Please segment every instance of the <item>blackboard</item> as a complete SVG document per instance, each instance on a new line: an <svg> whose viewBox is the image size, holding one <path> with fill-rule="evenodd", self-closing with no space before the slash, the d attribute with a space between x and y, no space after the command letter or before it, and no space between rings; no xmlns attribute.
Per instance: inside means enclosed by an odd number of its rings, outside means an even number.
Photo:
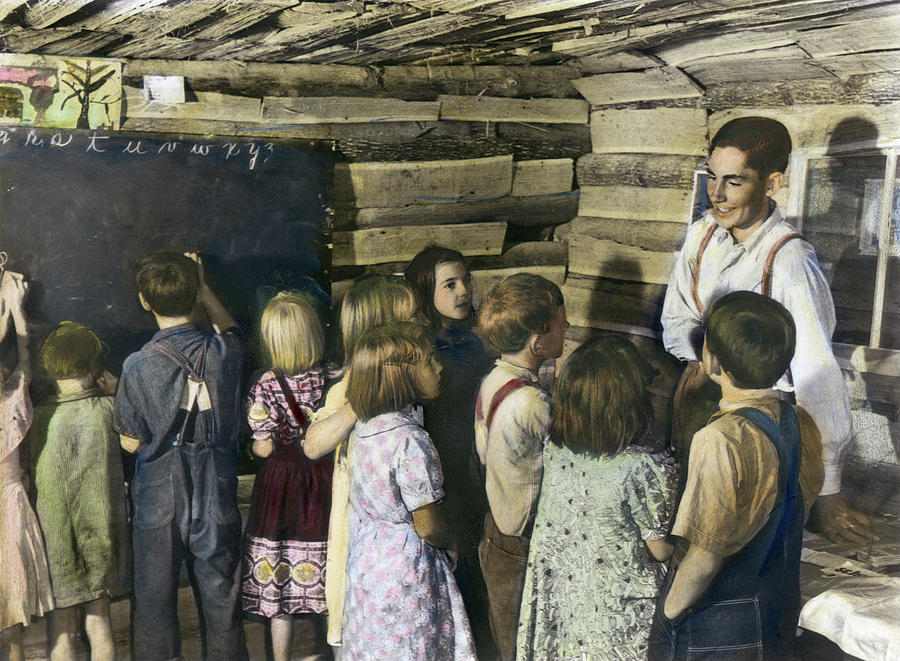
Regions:
<svg viewBox="0 0 900 661"><path fill-rule="evenodd" d="M27 311L42 332L64 319L77 320L94 328L110 348L107 362L115 367L155 331L153 318L138 306L132 268L143 255L156 250L198 251L203 257L209 282L241 324L252 330L262 294L282 288L304 287L321 278L319 255L333 168L332 151L259 139L213 139L131 136L93 131L57 131L0 125L0 249L10 254L8 268L23 272L32 285Z"/></svg>

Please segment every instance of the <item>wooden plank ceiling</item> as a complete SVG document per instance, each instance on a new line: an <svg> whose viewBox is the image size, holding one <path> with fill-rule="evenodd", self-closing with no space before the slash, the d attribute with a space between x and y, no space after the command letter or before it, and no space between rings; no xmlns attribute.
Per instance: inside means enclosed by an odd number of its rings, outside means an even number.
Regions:
<svg viewBox="0 0 900 661"><path fill-rule="evenodd" d="M817 78L843 79L858 73L900 69L900 0L439 0L315 2L281 0L0 0L0 52L141 59L364 65L375 67L406 65L510 65L565 64L575 66L581 75L630 71L663 65L675 68L703 87L733 80L760 81L760 76L789 80Z"/></svg>

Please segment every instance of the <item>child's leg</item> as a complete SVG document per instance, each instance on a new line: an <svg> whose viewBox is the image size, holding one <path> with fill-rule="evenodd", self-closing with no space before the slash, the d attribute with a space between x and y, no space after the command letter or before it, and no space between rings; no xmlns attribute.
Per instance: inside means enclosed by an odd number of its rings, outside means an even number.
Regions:
<svg viewBox="0 0 900 661"><path fill-rule="evenodd" d="M274 661L289 661L291 654L293 619L289 616L277 616L270 619L270 626Z"/></svg>
<svg viewBox="0 0 900 661"><path fill-rule="evenodd" d="M25 661L22 639L23 624L17 624L3 631L0 637L3 643L3 647L8 653L8 661Z"/></svg>
<svg viewBox="0 0 900 661"><path fill-rule="evenodd" d="M77 625L76 611L75 607L52 610L49 615L49 640L51 661L76 661L78 656L75 642Z"/></svg>
<svg viewBox="0 0 900 661"><path fill-rule="evenodd" d="M85 618L85 626L91 650L91 661L115 661L116 657L115 645L113 639L109 607L109 599L102 598L88 602L85 606L86 613Z"/></svg>

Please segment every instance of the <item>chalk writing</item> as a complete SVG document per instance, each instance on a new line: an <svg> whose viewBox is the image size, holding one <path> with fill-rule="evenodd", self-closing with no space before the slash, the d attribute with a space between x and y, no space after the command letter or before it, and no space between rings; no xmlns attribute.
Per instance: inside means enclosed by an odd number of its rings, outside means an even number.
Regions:
<svg viewBox="0 0 900 661"><path fill-rule="evenodd" d="M140 140L135 141L129 140L127 145L124 147L123 152L125 153L142 155L148 153L146 149L143 149Z"/></svg>
<svg viewBox="0 0 900 661"><path fill-rule="evenodd" d="M105 151L105 150L98 147L98 140L108 140L110 136L101 135L96 132L92 132L89 137L89 143L85 151L87 152L96 151L101 153Z"/></svg>
<svg viewBox="0 0 900 661"><path fill-rule="evenodd" d="M0 146L7 145L14 150L18 148L39 149L50 147L60 151L81 148L87 153L103 153L111 150L134 157L144 156L155 153L159 155L174 154L184 146L194 158L214 159L219 163L238 161L246 163L247 170L254 170L267 164L275 154L276 146L270 142L252 141L244 143L233 141L219 143L213 142L187 142L169 139L121 137L128 141L107 142L112 139L117 140L120 136L99 131L81 132L58 131L51 134L31 127L27 131L7 126L0 129Z"/></svg>
<svg viewBox="0 0 900 661"><path fill-rule="evenodd" d="M62 149L68 146L72 142L73 138L72 134L70 133L65 134L65 140L62 133L54 133L51 138L50 143L51 147L56 147Z"/></svg>

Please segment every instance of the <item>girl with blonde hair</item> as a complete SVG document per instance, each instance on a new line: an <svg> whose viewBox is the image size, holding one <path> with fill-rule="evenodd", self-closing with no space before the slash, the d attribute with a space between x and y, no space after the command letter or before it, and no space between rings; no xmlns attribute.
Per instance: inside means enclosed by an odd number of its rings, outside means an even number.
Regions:
<svg viewBox="0 0 900 661"><path fill-rule="evenodd" d="M334 452L334 469L327 563L326 601L328 608L327 642L334 647L342 646L341 624L345 591L347 544L349 533L348 504L350 457L346 444L357 418L346 398L347 379L343 377L328 390L323 407L314 414L313 421L303 441L303 448L309 458L316 459ZM391 321L407 321L417 316L415 296L401 279L387 276L375 276L360 281L346 294L341 305L340 322L345 361L345 365L349 365L358 338L367 330Z"/></svg>
<svg viewBox="0 0 900 661"><path fill-rule="evenodd" d="M293 617L304 614L322 614L325 610L325 568L333 463L329 458L312 461L303 452L301 442L315 410L321 406L326 388L326 372L320 363L325 345L324 331L313 301L302 294L282 291L269 301L262 314L260 332L271 366L252 386L248 399L248 422L253 435L252 451L266 461L256 477L243 554L241 588L243 609L247 613L269 619L275 661L286 661L290 658Z"/></svg>

